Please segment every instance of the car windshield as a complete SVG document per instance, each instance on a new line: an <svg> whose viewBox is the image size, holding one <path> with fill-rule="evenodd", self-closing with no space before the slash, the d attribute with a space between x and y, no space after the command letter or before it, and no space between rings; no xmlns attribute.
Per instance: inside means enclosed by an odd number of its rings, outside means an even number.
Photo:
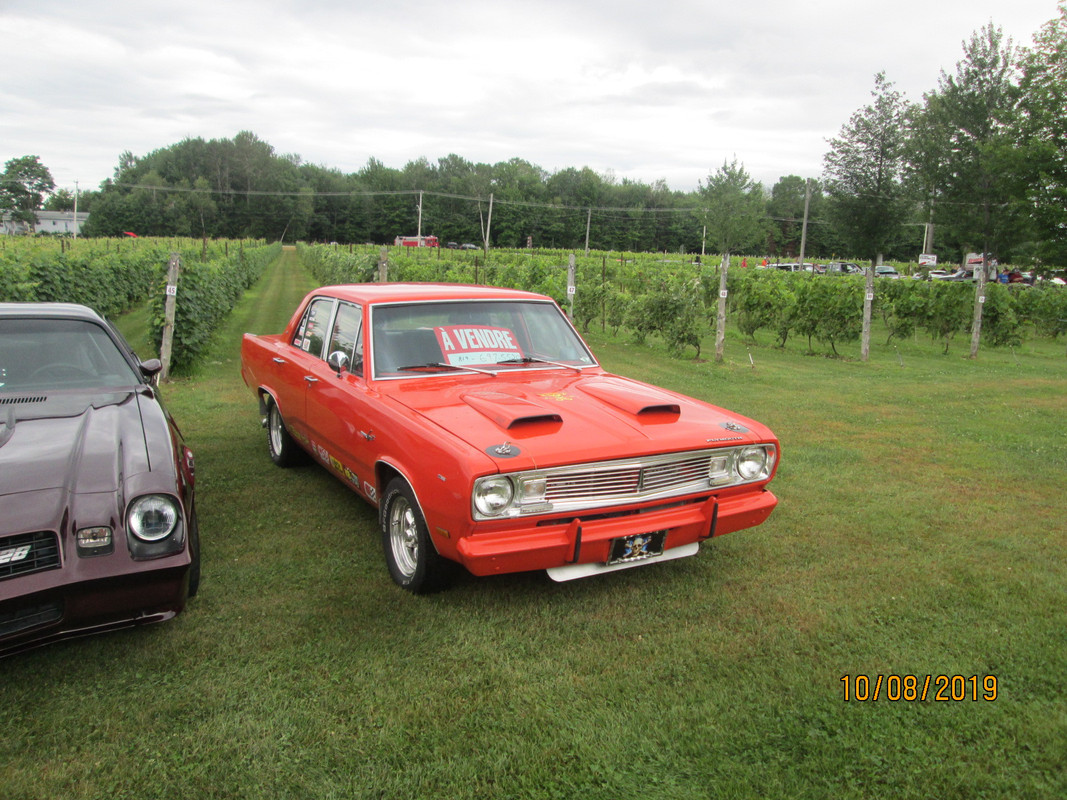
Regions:
<svg viewBox="0 0 1067 800"><path fill-rule="evenodd" d="M0 319L0 393L72 388L77 389L138 385L140 379L106 331L90 321L45 318L19 319Z"/></svg>
<svg viewBox="0 0 1067 800"><path fill-rule="evenodd" d="M465 371L494 373L509 369L561 367L576 369L596 365L595 360L556 305L549 302L503 301L448 301L384 305L372 309L372 353L375 377L396 377L428 373Z"/></svg>

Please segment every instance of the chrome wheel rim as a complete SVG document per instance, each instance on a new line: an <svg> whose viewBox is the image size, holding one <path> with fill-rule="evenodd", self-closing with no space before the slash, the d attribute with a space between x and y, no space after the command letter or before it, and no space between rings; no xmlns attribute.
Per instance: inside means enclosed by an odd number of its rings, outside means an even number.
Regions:
<svg viewBox="0 0 1067 800"><path fill-rule="evenodd" d="M269 429L270 442L273 453L277 455L281 453L282 447L282 439L284 428L282 420L276 406L272 405L270 412Z"/></svg>
<svg viewBox="0 0 1067 800"><path fill-rule="evenodd" d="M390 506L388 523L391 548L397 568L404 577L409 578L413 576L418 564L418 537L417 524L414 511L405 498L397 497Z"/></svg>

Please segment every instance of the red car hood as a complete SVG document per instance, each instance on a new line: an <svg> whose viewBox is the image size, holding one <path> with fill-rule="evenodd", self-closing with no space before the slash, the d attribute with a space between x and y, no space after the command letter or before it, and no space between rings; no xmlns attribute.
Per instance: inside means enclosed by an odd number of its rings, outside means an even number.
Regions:
<svg viewBox="0 0 1067 800"><path fill-rule="evenodd" d="M609 373L522 372L501 374L485 381L470 382L469 377L394 382L388 395L471 445L497 459L503 456L497 449L509 443L507 471L720 446L734 446L759 441L773 441L773 434L762 424L717 407L649 385Z"/></svg>

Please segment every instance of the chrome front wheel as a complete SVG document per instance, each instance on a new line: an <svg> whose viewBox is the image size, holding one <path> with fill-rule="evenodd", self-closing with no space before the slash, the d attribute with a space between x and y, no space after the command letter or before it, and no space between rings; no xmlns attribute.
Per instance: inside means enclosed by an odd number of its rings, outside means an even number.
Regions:
<svg viewBox="0 0 1067 800"><path fill-rule="evenodd" d="M418 594L436 591L444 587L450 577L452 563L438 554L429 534L426 522L412 489L403 478L395 477L388 483L380 508L380 522L384 554L391 576L395 583L407 590Z"/></svg>

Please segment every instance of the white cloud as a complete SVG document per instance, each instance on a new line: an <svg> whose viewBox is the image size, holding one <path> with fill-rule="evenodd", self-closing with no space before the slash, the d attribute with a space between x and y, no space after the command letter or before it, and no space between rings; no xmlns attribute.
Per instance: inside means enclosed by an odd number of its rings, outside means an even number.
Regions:
<svg viewBox="0 0 1067 800"><path fill-rule="evenodd" d="M1055 0L953 0L936 4L904 0L891 7L852 0L758 0L729 6L698 0L545 0L537 4L507 0L460 0L448 5L419 0L393 2L296 0L160 3L113 0L42 4L37 0L2 0L0 26L8 75L0 92L0 159L38 154L60 185L92 186L109 177L125 149L139 156L189 137L226 138L248 129L283 153L351 173L373 157L392 167L423 156L433 161L452 152L477 163L521 158L551 170L587 166L648 183L664 177L672 188L689 189L735 155L752 175L770 184L785 174L819 175L827 141L870 96L874 74L882 69L912 101L936 86L941 69L953 70L965 39L991 20L1022 46L1057 11Z"/></svg>

